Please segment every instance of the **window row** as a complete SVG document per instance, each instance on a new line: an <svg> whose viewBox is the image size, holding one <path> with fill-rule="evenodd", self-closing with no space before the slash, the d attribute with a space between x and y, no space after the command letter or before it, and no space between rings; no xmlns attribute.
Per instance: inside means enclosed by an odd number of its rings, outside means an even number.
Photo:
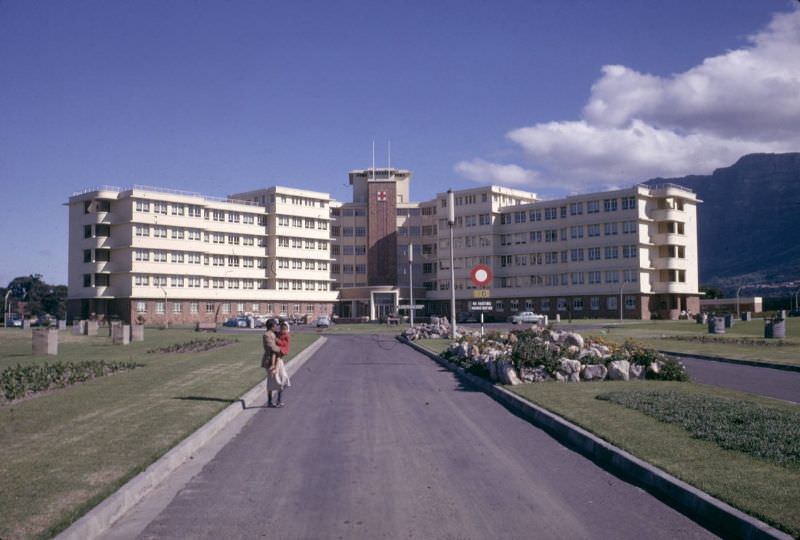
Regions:
<svg viewBox="0 0 800 540"><path fill-rule="evenodd" d="M638 257L638 245L624 245L622 246L612 246L585 248L576 248L567 250L498 256L499 267L520 266L550 264L561 264L571 262L576 262L620 259L618 258L632 259Z"/></svg>
<svg viewBox="0 0 800 540"><path fill-rule="evenodd" d="M134 274L132 278L133 285L139 287L152 287L193 288L234 289L266 289L267 285L266 280L262 280L231 278L218 278L202 276L164 275Z"/></svg>
<svg viewBox="0 0 800 540"><path fill-rule="evenodd" d="M205 208L202 206L162 201L153 201L149 200L135 199L134 206L136 211L142 213L152 213L156 214L194 217L221 222L252 224L264 226L266 222L264 215L243 212L229 211Z"/></svg>
<svg viewBox="0 0 800 540"><path fill-rule="evenodd" d="M303 280L289 280L279 279L275 281L277 290L304 290L311 291L315 290L320 291L329 291L329 282L325 281Z"/></svg>
<svg viewBox="0 0 800 540"><path fill-rule="evenodd" d="M189 313L194 314L200 313L202 306L206 314L216 314L218 309L222 314L230 314L233 308L234 313L242 315L258 314L262 313L268 316L273 316L293 314L298 315L315 313L315 304L281 304L265 303L267 304L244 302L234 303L224 302L218 304L214 302L179 302L170 302L172 313L183 313L184 304L188 305ZM154 301L153 306L155 314L164 314L166 309L166 301ZM148 301L136 301L136 313L148 313ZM328 313L328 304L320 304L316 306L316 311L320 313Z"/></svg>
<svg viewBox="0 0 800 540"><path fill-rule="evenodd" d="M324 220L318 220L311 218L294 217L278 215L276 219L278 226L311 229L328 230L328 221Z"/></svg>
<svg viewBox="0 0 800 540"><path fill-rule="evenodd" d="M328 241L310 239L306 238L278 236L277 239L277 243L278 247L302 249L315 249L328 251L329 245Z"/></svg>
<svg viewBox="0 0 800 540"><path fill-rule="evenodd" d="M267 258L245 257L230 255L211 255L197 252L133 249L133 260L137 262L155 262L185 264L199 264L215 266L222 266L252 268L265 268L267 264Z"/></svg>
<svg viewBox="0 0 800 540"><path fill-rule="evenodd" d="M277 268L282 269L309 270L320 270L327 271L329 266L328 261L319 261L303 259L297 259L277 258Z"/></svg>

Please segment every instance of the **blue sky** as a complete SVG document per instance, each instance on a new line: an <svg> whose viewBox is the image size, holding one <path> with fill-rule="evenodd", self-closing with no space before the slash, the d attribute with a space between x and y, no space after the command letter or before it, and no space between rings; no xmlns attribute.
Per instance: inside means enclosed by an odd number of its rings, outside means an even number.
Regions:
<svg viewBox="0 0 800 540"><path fill-rule="evenodd" d="M277 184L327 191L340 199L348 199L347 170L370 166L372 140L376 141L378 166L386 164L386 140L391 139L393 165L413 170L412 196L419 201L443 190L490 182L528 189L547 197L629 184L655 176L706 173L750 151L800 150L794 126L800 125L798 48L799 4L788 0L452 2L79 2L37 2L0 0L0 197L4 226L0 241L0 285L21 274L42 273L49 282L66 283L67 213L63 204L72 192L94 185L154 185L221 195Z"/></svg>

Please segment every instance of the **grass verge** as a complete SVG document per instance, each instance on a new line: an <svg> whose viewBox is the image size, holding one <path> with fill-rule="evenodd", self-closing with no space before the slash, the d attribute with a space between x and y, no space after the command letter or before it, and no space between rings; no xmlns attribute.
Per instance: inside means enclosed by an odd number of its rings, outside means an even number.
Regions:
<svg viewBox="0 0 800 540"><path fill-rule="evenodd" d="M184 354L148 354L146 350L194 340L198 334L188 330L147 330L146 341L124 346L112 346L109 338L89 338L61 333L65 338L59 346L58 361L98 360L134 362L144 365L136 370L95 379L0 408L0 448L4 449L0 469L0 538L27 538L51 536L64 528L153 462L262 379L265 372L260 368L261 338L259 333L237 335L239 342L214 350ZM54 357L31 357L30 334L19 330L0 332L0 366L42 364ZM316 334L295 334L292 343L292 357L319 338Z"/></svg>
<svg viewBox="0 0 800 540"><path fill-rule="evenodd" d="M696 438L688 431L676 424L660 422L647 414L610 401L597 399L598 395L612 392L623 396L632 392L673 392L687 401L708 399L733 400L754 407L764 407L790 415L797 415L797 407L776 400L699 384L652 381L633 381L627 382L605 381L606 382L572 384L546 383L508 387L513 392L577 424L598 436L708 493L795 536L800 535L800 469L795 466L783 466L737 451L725 449L713 442Z"/></svg>
<svg viewBox="0 0 800 540"><path fill-rule="evenodd" d="M642 321L608 324L604 324L600 330L583 331L582 334L600 336L610 341L621 343L628 338L633 338L648 347L680 353L746 360L758 362L770 362L800 366L800 318L787 318L787 338L783 340L768 340L762 342L764 321L759 319L746 322L738 321L725 334L713 336L714 342L702 342L701 339L708 339L707 326L698 324L693 321ZM560 323L556 326L566 328L579 324L573 321L572 325Z"/></svg>

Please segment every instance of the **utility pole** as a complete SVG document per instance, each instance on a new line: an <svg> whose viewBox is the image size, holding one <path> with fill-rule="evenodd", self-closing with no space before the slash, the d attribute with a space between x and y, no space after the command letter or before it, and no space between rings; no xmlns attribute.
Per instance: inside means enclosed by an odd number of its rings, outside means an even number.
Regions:
<svg viewBox="0 0 800 540"><path fill-rule="evenodd" d="M454 192L450 188L447 192L448 217L448 221L450 232L450 278L451 306L451 339L455 340L456 330L456 312L455 289L454 256L454 236L455 214Z"/></svg>
<svg viewBox="0 0 800 540"><path fill-rule="evenodd" d="M409 299L410 307L410 324L413 329L414 325L414 315L415 311L414 307L413 284L413 244L409 244L409 250L408 254L409 264L409 293L410 301Z"/></svg>

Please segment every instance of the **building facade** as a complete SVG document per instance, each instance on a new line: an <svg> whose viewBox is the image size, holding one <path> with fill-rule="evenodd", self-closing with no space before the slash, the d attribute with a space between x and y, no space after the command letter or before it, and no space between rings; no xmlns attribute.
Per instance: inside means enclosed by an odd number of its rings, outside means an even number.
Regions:
<svg viewBox="0 0 800 540"><path fill-rule="evenodd" d="M331 313L336 294L330 290L328 221L330 197L325 194L285 188L274 188L258 194L271 197L269 204L251 199L217 199L192 193L146 187L121 188L101 187L73 195L69 201L69 286L68 319L86 318L93 314L101 318L116 316L125 321L144 320L153 324L217 322L239 314L258 314L297 317ZM286 224L285 216L292 216L293 220Z"/></svg>
<svg viewBox="0 0 800 540"><path fill-rule="evenodd" d="M450 279L450 232L446 192L424 202L410 201L411 171L383 168L350 171L351 202L333 201L327 193L281 187L239 193L223 199L155 188L94 188L70 197L69 307L71 319L95 314L133 320L140 315L150 322L219 321L232 315L253 313L292 316L334 313L344 320L380 320L395 314L410 301L412 283L414 302L426 306L416 314L449 314L451 289L455 291L458 312L466 312L477 293L491 300L496 320L522 310L574 318L677 318L681 311L699 312L697 224L697 198L692 191L676 185L638 186L616 191L572 196L557 200L541 200L533 193L493 185L454 192L453 252L455 280ZM493 280L480 294L470 279L470 270L479 263L492 268Z"/></svg>

